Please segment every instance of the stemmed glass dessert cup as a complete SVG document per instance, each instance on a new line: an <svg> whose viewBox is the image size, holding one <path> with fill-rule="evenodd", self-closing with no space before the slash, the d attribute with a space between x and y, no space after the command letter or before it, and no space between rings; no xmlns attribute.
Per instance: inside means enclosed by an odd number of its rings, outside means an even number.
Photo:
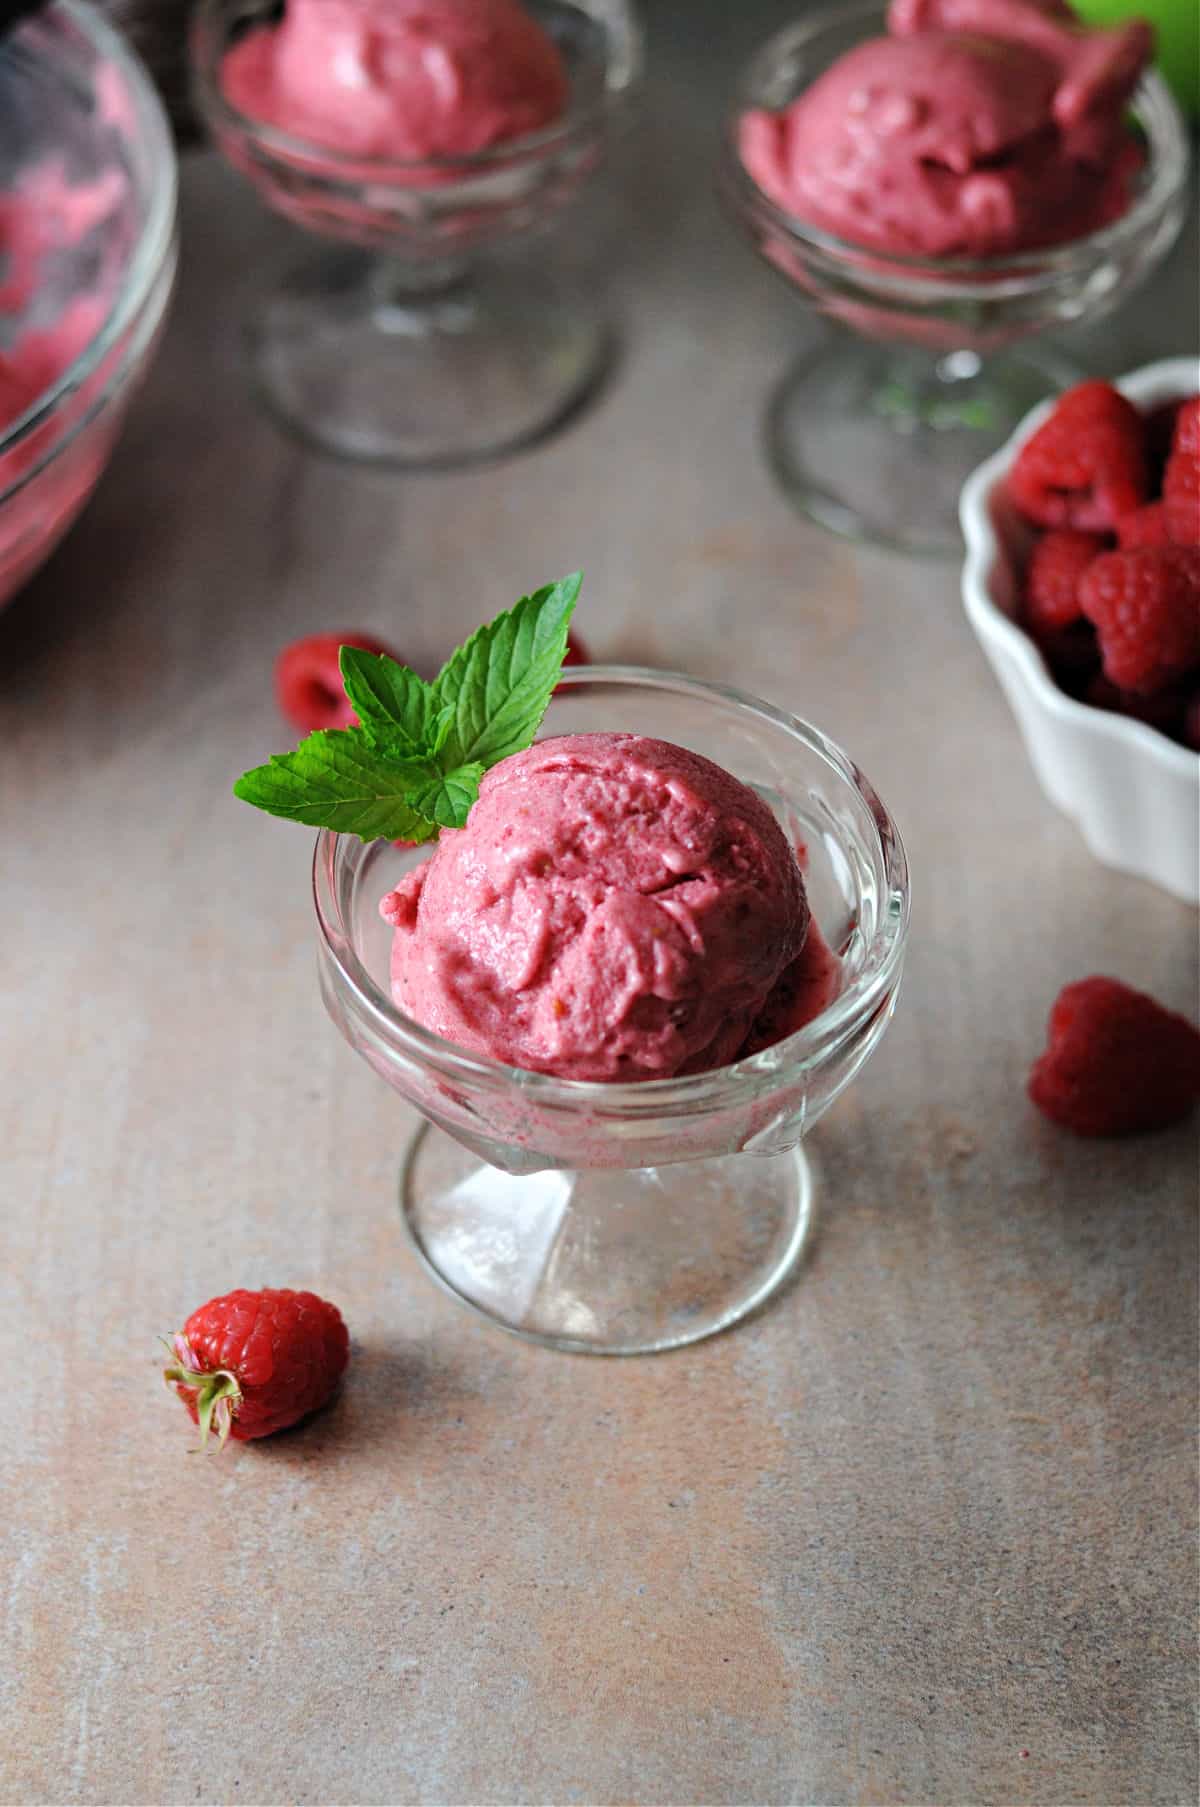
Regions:
<svg viewBox="0 0 1200 1807"><path fill-rule="evenodd" d="M395 467L446 468L497 456L541 438L589 395L607 369L613 341L603 303L594 290L556 269L548 232L599 168L641 68L641 35L630 0L525 0L561 51L571 84L567 111L554 124L475 154L408 162L348 155L273 128L234 109L221 88L222 59L242 32L278 16L270 0L200 0L190 47L198 102L219 148L276 211L325 243L317 256L285 277L258 309L248 328L251 364L259 394L279 421L315 447L338 456Z"/></svg>
<svg viewBox="0 0 1200 1807"><path fill-rule="evenodd" d="M787 372L769 402L765 433L768 460L782 488L802 510L838 533L911 552L958 551L957 498L968 473L995 450L1036 402L1077 380L1080 373L1056 352L1028 343L1044 333L1094 319L1119 303L1158 266L1179 232L1186 204L1187 140L1180 114L1160 75L1147 72L1131 100L1130 124L1144 157L1132 180L1130 206L1114 223L1060 245L987 258L902 256L858 246L791 215L767 197L744 166L739 150L739 122L750 109L782 110L854 45L883 33L886 10L879 0L851 0L782 29L760 49L743 72L725 130L720 181L727 204L758 250L835 329Z"/></svg>
<svg viewBox="0 0 1200 1807"><path fill-rule="evenodd" d="M427 1119L410 1145L399 1179L402 1222L425 1267L446 1289L498 1326L556 1348L609 1355L664 1350L704 1338L738 1321L779 1289L797 1266L813 1221L814 1179L801 1142L883 1037L896 1000L907 934L909 893L905 853L891 817L854 763L814 727L730 687L637 668L594 666L565 670L542 734L629 730L700 750L754 787L769 803L800 852L813 918L842 965L841 989L827 1008L794 1035L734 1065L690 1076L628 1084L569 1082L478 1056L429 1032L395 1007L388 982L392 931L379 915L379 901L424 852L320 832L313 862L320 977L325 1006L349 1043Z"/></svg>

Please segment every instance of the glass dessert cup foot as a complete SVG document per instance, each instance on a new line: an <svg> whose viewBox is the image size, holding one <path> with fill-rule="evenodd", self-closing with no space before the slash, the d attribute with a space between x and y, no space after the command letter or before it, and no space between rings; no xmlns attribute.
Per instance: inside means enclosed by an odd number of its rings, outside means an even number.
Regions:
<svg viewBox="0 0 1200 1807"><path fill-rule="evenodd" d="M1129 179L1128 206L1108 225L1061 244L979 258L905 255L850 242L790 214L759 187L742 160L742 124L748 112L781 112L848 51L883 32L886 8L877 0L847 0L780 31L761 48L745 69L725 134L720 184L727 206L757 251L837 333L828 345L785 376L770 405L765 439L770 463L787 494L808 514L842 534L911 552L957 551L961 543L955 522L958 492L968 472L1002 443L1030 405L1077 380L1080 373L1034 340L1101 317L1157 267L1178 235L1186 210L1188 153L1184 122L1159 74L1144 75L1129 105L1130 130L1141 144L1142 162Z"/></svg>
<svg viewBox="0 0 1200 1807"><path fill-rule="evenodd" d="M447 1291L498 1327L552 1347L575 1352L624 1355L664 1351L709 1337L741 1320L777 1292L798 1267L815 1218L810 1162L800 1147L772 1156L727 1156L632 1170L553 1169L521 1177L500 1172L428 1123L415 1136L401 1174L400 1202L404 1227L425 1268Z"/></svg>
<svg viewBox="0 0 1200 1807"><path fill-rule="evenodd" d="M615 1355L664 1349L712 1335L765 1302L796 1268L812 1221L812 1181L800 1142L878 1046L896 1002L907 932L908 880L903 848L888 812L854 764L815 728L730 688L648 670L597 666L566 669L543 726L542 736L600 731L648 734L701 752L759 790L799 852L814 920L840 964L840 989L797 1033L728 1067L672 1079L606 1084L565 1081L474 1055L424 1029L395 1006L390 989L391 930L379 915L380 900L426 851L321 833L313 862L320 977L325 1007L349 1043L430 1123L412 1146L400 1180L403 1222L426 1267L443 1286L500 1327L559 1347Z"/></svg>
<svg viewBox="0 0 1200 1807"><path fill-rule="evenodd" d="M1002 444L1036 403L1080 380L1082 372L1047 349L1031 347L983 358L969 349L935 354L915 347L859 342L846 333L832 333L788 370L769 401L764 430L768 463L786 494L805 513L839 535L919 554L949 555L960 549L957 498L971 471Z"/></svg>
<svg viewBox="0 0 1200 1807"><path fill-rule="evenodd" d="M247 331L251 365L258 393L280 424L321 451L343 458L402 468L446 468L492 458L533 443L565 421L593 393L609 368L614 336L596 299L574 291L541 268L489 261L412 268L384 255L333 251L297 271L260 305Z"/></svg>
<svg viewBox="0 0 1200 1807"><path fill-rule="evenodd" d="M527 6L558 46L571 85L565 113L548 126L468 155L405 161L346 152L293 135L238 111L223 92L223 61L247 26L270 31L279 14L270 0L200 0L191 42L197 99L223 156L256 187L268 206L322 243L322 250L259 304L248 330L251 368L258 393L276 419L306 442L337 457L405 468L447 468L492 458L535 441L565 420L592 392L606 372L614 339L594 291L558 275L551 226L572 207L600 167L640 68L642 39L629 0L527 0Z"/></svg>

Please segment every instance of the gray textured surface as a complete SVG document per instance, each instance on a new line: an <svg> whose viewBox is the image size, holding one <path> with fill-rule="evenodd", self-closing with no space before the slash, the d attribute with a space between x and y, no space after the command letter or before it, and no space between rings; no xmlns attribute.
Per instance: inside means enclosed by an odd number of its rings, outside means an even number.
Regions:
<svg viewBox="0 0 1200 1807"><path fill-rule="evenodd" d="M339 470L295 450L255 413L232 363L238 287L282 236L212 160L187 169L184 286L161 358L96 502L46 574L0 621L5 942L0 1070L4 1366L0 1799L11 1802L1191 1802L1196 1796L1196 1137L1189 1129L1130 1146L1078 1145L1035 1118L1021 1090L1053 994L1065 979L1105 969L1196 1009L1196 916L1141 884L1104 873L1038 794L1009 717L957 607L955 570L858 553L798 521L771 489L755 448L761 394L805 326L799 310L719 221L706 182L715 79L762 25L763 6L661 39L650 114L629 154L658 172L656 189L627 176L621 277L630 341L621 380L570 434L518 462L463 477L398 480ZM917 883L907 990L884 1050L814 1137L825 1207L820 1241L798 1286L758 1321L691 1353L618 1365L555 1356L487 1332L426 1284L402 1244L391 1193L408 1114L325 1023L314 982L305 836L234 805L229 777L281 740L268 682L277 646L307 628L374 627L422 662L529 583L579 563L589 571L585 628L598 653L725 675L815 718L858 757L904 825ZM313 1284L342 1303L356 1342L349 1385L334 1412L285 1440L203 1463L157 1379L154 1338L215 1290L265 1279ZM1147 302L1092 341L1109 368L1185 347L1194 324L1194 243Z"/></svg>

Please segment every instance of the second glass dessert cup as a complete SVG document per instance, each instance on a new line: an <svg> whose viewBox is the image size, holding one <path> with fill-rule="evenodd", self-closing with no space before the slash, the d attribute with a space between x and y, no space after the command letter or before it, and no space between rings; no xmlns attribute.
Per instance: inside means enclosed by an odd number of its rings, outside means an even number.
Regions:
<svg viewBox="0 0 1200 1807"><path fill-rule="evenodd" d="M1144 152L1127 211L1106 227L1056 246L982 259L903 256L856 245L794 217L768 198L744 167L739 146L740 121L753 108L780 112L851 48L883 33L886 9L878 0L857 0L806 17L771 37L745 69L725 134L720 185L731 210L762 256L832 325L828 337L786 373L768 404L766 454L780 484L802 511L845 536L913 552L958 552L958 493L970 472L1003 443L1035 403L1077 381L1081 373L1058 353L1023 342L1098 317L1119 303L1159 265L1180 231L1186 204L1188 155L1185 126L1166 86L1154 71L1144 76L1131 102L1132 125Z"/></svg>
<svg viewBox="0 0 1200 1807"><path fill-rule="evenodd" d="M566 113L552 125L472 155L405 162L348 155L277 129L235 110L222 91L222 59L245 30L269 26L278 13L270 0L201 0L193 28L192 57L198 103L224 156L251 181L271 208L327 244L322 252L287 276L259 308L249 328L250 355L258 393L279 422L316 448L343 458L399 468L445 469L495 457L538 440L583 402L603 376L612 352L611 326L595 294L556 269L544 229L571 205L599 166L641 66L641 38L630 0L527 0L528 9L555 40L567 68L571 93Z"/></svg>
<svg viewBox="0 0 1200 1807"><path fill-rule="evenodd" d="M776 1292L798 1265L813 1219L813 1176L801 1140L865 1062L882 1037L896 1001L907 934L908 878L903 846L886 810L855 765L815 728L735 690L670 674L612 666L565 670L542 734L630 730L699 750L760 791L799 850L814 918L842 965L842 986L833 1002L799 1032L750 1058L713 1072L632 1085L563 1081L479 1057L427 1031L395 1007L388 982L392 931L379 915L379 901L423 852L321 832L313 865L322 993L330 1015L352 1046L425 1117L401 1170L401 1209L406 1229L425 1266L444 1287L496 1325L556 1348L606 1354L643 1353L691 1343L733 1324Z"/></svg>

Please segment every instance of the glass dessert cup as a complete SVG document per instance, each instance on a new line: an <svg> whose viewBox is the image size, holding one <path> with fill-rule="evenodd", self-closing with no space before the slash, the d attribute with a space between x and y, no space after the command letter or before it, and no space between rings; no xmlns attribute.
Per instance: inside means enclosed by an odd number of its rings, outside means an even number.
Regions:
<svg viewBox="0 0 1200 1807"><path fill-rule="evenodd" d="M389 988L390 927L379 917L379 901L423 852L320 833L313 866L322 995L331 1016L352 1046L425 1117L401 1169L400 1202L406 1231L432 1277L494 1324L555 1348L605 1354L645 1353L691 1343L732 1325L775 1293L796 1269L812 1224L814 1186L802 1139L868 1058L886 1029L898 992L908 923L908 881L904 850L890 817L854 763L814 728L733 689L647 669L596 666L567 669L547 715L542 735L626 729L700 750L761 792L801 851L813 916L843 966L843 986L834 1001L798 1033L739 1063L704 1074L632 1084L566 1082L476 1056L432 1034L396 1009Z"/></svg>
<svg viewBox="0 0 1200 1807"><path fill-rule="evenodd" d="M271 208L327 244L319 255L287 276L261 305L248 330L251 365L259 394L278 421L311 445L336 456L398 468L448 468L492 458L538 440L571 414L603 378L613 346L611 327L598 297L555 271L545 253L545 230L574 202L599 165L641 64L641 36L628 0L525 0L560 49L572 84L568 110L554 125L473 155L409 163L352 157L277 130L234 110L220 87L222 58L243 30L278 16L270 0L200 0L190 45L198 103L225 158L251 181Z"/></svg>
<svg viewBox="0 0 1200 1807"><path fill-rule="evenodd" d="M720 182L727 204L758 250L835 330L787 372L769 402L765 433L768 460L783 489L802 510L839 534L912 552L958 552L957 498L969 473L1004 442L1032 405L1078 380L1080 372L1055 352L1020 342L1097 317L1118 304L1159 265L1180 231L1186 204L1187 140L1177 107L1157 73L1144 75L1129 110L1145 156L1126 212L1113 223L1062 245L986 259L909 257L857 246L791 216L765 195L740 161L738 123L750 108L782 109L854 45L883 33L886 9L877 0L855 0L786 28L765 43L746 68L725 133Z"/></svg>
<svg viewBox="0 0 1200 1807"><path fill-rule="evenodd" d="M55 0L0 40L0 193L39 169L56 168L66 189L109 194L70 242L38 253L32 270L0 255L0 365L12 344L27 343L82 308L89 322L80 348L13 419L0 422L0 608L34 575L83 509L108 462L130 399L149 362L169 303L176 266L176 159L165 114L143 66L94 8Z"/></svg>

